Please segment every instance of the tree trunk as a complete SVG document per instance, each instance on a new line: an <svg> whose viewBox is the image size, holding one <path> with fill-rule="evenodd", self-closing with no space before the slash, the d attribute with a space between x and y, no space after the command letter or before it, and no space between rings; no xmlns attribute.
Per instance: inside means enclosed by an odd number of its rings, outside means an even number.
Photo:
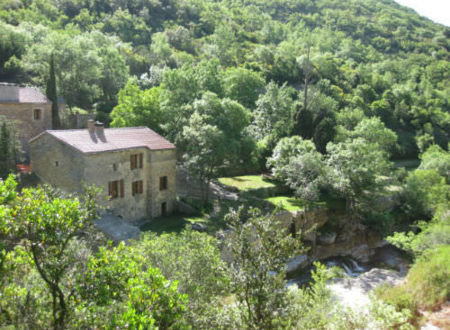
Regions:
<svg viewBox="0 0 450 330"><path fill-rule="evenodd" d="M38 252L35 245L32 245L31 248L32 257L38 271L41 277L44 281L48 285L52 295L52 300L54 329L57 330L64 329L65 318L67 311L64 294L59 286L59 280L53 281L49 278L42 268L37 256Z"/></svg>

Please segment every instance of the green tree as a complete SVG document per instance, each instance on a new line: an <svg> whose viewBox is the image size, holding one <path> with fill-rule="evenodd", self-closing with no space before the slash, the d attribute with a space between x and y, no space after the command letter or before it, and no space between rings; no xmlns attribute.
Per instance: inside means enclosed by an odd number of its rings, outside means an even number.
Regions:
<svg viewBox="0 0 450 330"><path fill-rule="evenodd" d="M271 168L273 175L277 178L281 180L286 180L286 170L290 163L292 159L300 155L305 154L314 153L316 149L313 143L309 140L305 140L298 136L293 136L291 137L287 137L280 140L274 149L271 157L267 161L267 167Z"/></svg>
<svg viewBox="0 0 450 330"><path fill-rule="evenodd" d="M432 145L422 154L420 155L421 161L421 165L420 163L419 169L430 170L436 170L441 176L445 177L448 183L450 183L450 152L444 150L437 145Z"/></svg>
<svg viewBox="0 0 450 330"><path fill-rule="evenodd" d="M341 129L338 136L336 137L336 141L344 141L353 139L357 138L361 138L365 140L369 144L378 145L381 149L388 153L392 153L392 152L396 146L397 139L397 135L392 130L388 129L382 121L377 117L373 117L371 118L364 118L355 126L353 130L349 130Z"/></svg>
<svg viewBox="0 0 450 330"><path fill-rule="evenodd" d="M312 139L320 152L325 153L327 143L333 140L335 133L335 128L336 124L335 113L338 107L338 103L334 98L323 93L320 89L320 85L316 86L310 86L310 89L308 93L308 106L305 107L304 103L297 103L297 106L294 117L294 122L292 128L292 134L299 135L306 139Z"/></svg>
<svg viewBox="0 0 450 330"><path fill-rule="evenodd" d="M186 153L183 156L183 161L189 172L199 178L202 182L202 190L203 200L207 203L209 196L209 184L212 179L217 176L227 157L227 150L228 142L224 133L220 131L218 127L207 123L207 116L195 112L191 117L188 125L183 128L182 136L185 146Z"/></svg>
<svg viewBox="0 0 450 330"><path fill-rule="evenodd" d="M3 80L7 79L16 74L20 73L19 59L26 53L26 46L30 36L23 30L8 24L3 21L0 24L0 79Z"/></svg>
<svg viewBox="0 0 450 330"><path fill-rule="evenodd" d="M177 292L177 281L167 281L159 270L146 264L144 255L139 253L135 246L126 246L122 243L114 248L101 247L98 252L90 257L86 264L86 269L77 280L77 294L82 302L78 308L81 318L73 321L75 326L83 328L93 326L119 328L129 327L137 329L159 328L166 329L171 327L178 319L182 315L187 296Z"/></svg>
<svg viewBox="0 0 450 330"><path fill-rule="evenodd" d="M402 195L403 199L402 208L408 217L414 220L423 219L430 219L435 210L438 205L447 203L450 199L450 188L448 184L446 184L446 179L440 175L435 169L418 169L410 173L409 173L405 183L404 190Z"/></svg>
<svg viewBox="0 0 450 330"><path fill-rule="evenodd" d="M418 228L421 230L415 233L413 231L403 232L396 232L387 238L390 243L406 251L413 257L418 257L428 250L444 245L448 246L450 243L450 217L448 213L448 207L445 203L438 206L432 220L428 222L424 221L419 221L414 224L414 228Z"/></svg>
<svg viewBox="0 0 450 330"><path fill-rule="evenodd" d="M136 82L130 80L127 84L124 89L119 92L118 99L118 105L113 110L110 115L112 121L110 126L114 127L146 126L158 132L161 132L162 112L160 107L161 87L156 87L146 90L140 90Z"/></svg>
<svg viewBox="0 0 450 330"><path fill-rule="evenodd" d="M135 244L139 254L144 256L146 264L159 269L168 280L178 282L178 292L185 294L189 297L187 301L181 322L186 326L191 326L195 328L205 328L221 322L219 315L214 315L216 307L221 306L221 298L230 294L230 281L226 264L221 258L221 253L217 239L206 233L200 233L188 228L179 234L173 233L159 235L147 233Z"/></svg>
<svg viewBox="0 0 450 330"><path fill-rule="evenodd" d="M37 36L39 42L33 43L22 60L25 69L32 74L34 83L43 86L48 75L49 69L49 64L48 60L53 53L54 57L54 70L57 78L58 90L63 96L69 108L76 106L86 109L91 109L96 102L101 109L109 112L116 101L117 92L126 84L128 77L128 69L124 58L120 51L120 47L126 48L126 45L120 45L117 38L106 36L98 31L86 33L79 33L75 30L67 29L63 32L47 30L45 34Z"/></svg>
<svg viewBox="0 0 450 330"><path fill-rule="evenodd" d="M214 34L212 36L213 47L214 51L213 55L219 59L222 65L228 66L236 62L238 54L237 39L235 31L234 32L233 27L227 24L218 24L215 28Z"/></svg>
<svg viewBox="0 0 450 330"><path fill-rule="evenodd" d="M13 124L4 119L0 118L0 178L6 179L9 173L15 172L15 167L18 154L20 151L20 145L18 140L16 137L14 128Z"/></svg>
<svg viewBox="0 0 450 330"><path fill-rule="evenodd" d="M327 167L328 181L336 192L340 195L345 198L347 210L353 214L364 209L370 208L371 202L384 187L385 183L382 176L389 173L391 165L387 158L387 154L376 145L370 144L365 140L361 138L357 138L350 141L337 143L328 143L327 148L328 156L326 161Z"/></svg>
<svg viewBox="0 0 450 330"><path fill-rule="evenodd" d="M324 159L322 154L315 150L308 153L303 153L296 156L291 159L286 169L285 168L286 183L294 192L295 196L299 197L306 201L310 206L313 202L318 201L320 196L320 191L326 184L326 172ZM313 143L312 142L306 140L305 142Z"/></svg>
<svg viewBox="0 0 450 330"><path fill-rule="evenodd" d="M184 126L177 145L182 154L184 163L193 174L204 181L204 199L207 200L207 188L212 178L216 177L223 170L247 164L251 161L251 154L254 148L253 140L246 135L245 129L249 122L249 113L241 104L229 99L221 99L213 93L207 91L201 99L194 101L192 105L184 107L185 113L194 113L188 118L179 118L187 122Z"/></svg>
<svg viewBox="0 0 450 330"><path fill-rule="evenodd" d="M242 68L230 68L223 73L223 88L225 92L225 96L237 101L244 106L250 109L255 109L255 103L265 84L264 81L259 74L250 70Z"/></svg>
<svg viewBox="0 0 450 330"><path fill-rule="evenodd" d="M258 209L250 210L250 217L244 221L241 215L242 209L231 212L226 218L231 230L227 236L226 247L231 253L230 273L232 280L234 294L241 307L245 328L268 329L285 327L289 322L283 312L288 306L286 282L286 263L288 259L300 251L300 242L287 233L271 215L263 215Z"/></svg>
<svg viewBox="0 0 450 330"><path fill-rule="evenodd" d="M288 135L290 131L289 122L291 120L293 113L293 91L285 84L279 88L272 80L266 87L266 92L260 95L256 103L256 107L252 114L253 118L252 124L249 128L252 134L257 140L261 140L270 135L274 136L275 141Z"/></svg>
<svg viewBox="0 0 450 330"><path fill-rule="evenodd" d="M65 281L65 276L72 267L76 267L79 261L70 246L76 241L84 227L88 225L89 221L96 218L97 214L95 199L96 192L91 189L82 197L76 197L70 198L47 187L23 189L21 193L16 195L14 199L4 200L0 207L6 215L6 220L1 226L2 233L14 241L19 242L29 256L33 267L47 287L51 297L51 307L53 318L53 329L64 329L67 317L71 310L68 305L71 287L70 283ZM1 187L0 191L4 191L7 183L0 182Z"/></svg>
<svg viewBox="0 0 450 330"><path fill-rule="evenodd" d="M54 55L52 54L50 58L49 70L49 77L47 81L46 91L46 95L52 102L51 115L52 113L52 129L56 129L60 128L60 122L58 104L58 100L56 82L56 78L54 64Z"/></svg>

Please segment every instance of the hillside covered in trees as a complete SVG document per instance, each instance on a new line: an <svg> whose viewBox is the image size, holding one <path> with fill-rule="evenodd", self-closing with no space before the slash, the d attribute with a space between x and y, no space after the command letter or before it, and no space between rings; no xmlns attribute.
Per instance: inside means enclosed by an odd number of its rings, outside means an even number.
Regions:
<svg viewBox="0 0 450 330"><path fill-rule="evenodd" d="M261 167L280 138L294 134L313 140L318 150L324 153L328 142L338 139L344 130L352 130L363 118L376 116L398 135L398 142L392 149L393 158L414 158L434 142L447 149L450 129L449 101L450 85L449 45L450 29L436 24L389 0L377 1L298 0L244 1L168 0L157 1L1 0L0 5L0 81L6 81L33 84L44 88L49 77L49 60L53 53L58 90L71 109L80 108L98 113L98 118L117 126L147 125L173 140L183 153L183 129L206 124L216 128L224 140L231 141L233 156L227 156L227 163L234 166L241 165L248 169ZM228 114L220 120L217 113Z"/></svg>
<svg viewBox="0 0 450 330"><path fill-rule="evenodd" d="M449 144L450 122L450 30L388 0L0 0L0 81L32 85L48 91L50 100L62 95L70 112L90 112L112 127L147 126L176 143L178 160L201 187L201 196L178 196L195 214L177 214L148 221L139 239L113 244L93 224L99 216L98 198L102 187L87 187L84 194L68 194L48 186L24 187L24 175L12 176L20 149L16 146L13 123L0 119L0 327L43 329L127 328L140 329L415 329L432 319L429 314L442 308L442 315L448 315L450 268L450 163ZM411 266L400 285L378 287L365 308L347 309L337 301L328 286L334 276L350 282L343 269L321 265L330 257L366 256L389 241ZM297 275L310 277L300 285L288 286L288 264L300 260L308 262ZM215 185L237 199L209 199L209 182L221 176ZM281 209L302 222L310 227L279 222ZM396 273L397 265L375 264L387 271ZM450 326L448 318L436 316L444 329Z"/></svg>

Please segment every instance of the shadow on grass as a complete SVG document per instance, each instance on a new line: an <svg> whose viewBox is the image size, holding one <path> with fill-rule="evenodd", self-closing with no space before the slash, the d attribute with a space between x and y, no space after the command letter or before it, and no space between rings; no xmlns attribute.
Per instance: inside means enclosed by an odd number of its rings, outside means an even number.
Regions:
<svg viewBox="0 0 450 330"><path fill-rule="evenodd" d="M188 226L197 223L202 226L204 231L208 233L213 234L222 229L226 229L225 215L232 210L237 210L240 206L244 206L244 215L251 208L258 208L264 213L271 213L281 204L281 210L290 211L297 211L305 208L305 201L301 199L288 195L268 197L264 199L255 196L254 192L247 191L239 194L241 199L237 201L229 200L216 200L202 211L195 215L188 215L177 213L170 215L153 219L150 223L144 224L139 228L143 231L151 231L159 235L163 233L179 233ZM315 203L315 207L325 207L330 210L341 210L345 209L345 201L328 196L323 196L322 201Z"/></svg>
<svg viewBox="0 0 450 330"><path fill-rule="evenodd" d="M151 220L152 221L140 227L141 231L151 231L156 233L159 235L163 233L173 233L173 232L177 233L181 232L184 228L186 224L185 216L180 214L171 214L173 215L159 217Z"/></svg>
<svg viewBox="0 0 450 330"><path fill-rule="evenodd" d="M145 224L139 228L143 231L150 231L160 235L164 233L179 233L184 230L188 226L197 223L203 227L205 232L213 234L219 230L227 227L224 220L225 214L227 214L229 210L229 205L221 205L218 213L211 217L206 214L191 215L187 215L176 213L171 215L160 217L153 219L149 223Z"/></svg>

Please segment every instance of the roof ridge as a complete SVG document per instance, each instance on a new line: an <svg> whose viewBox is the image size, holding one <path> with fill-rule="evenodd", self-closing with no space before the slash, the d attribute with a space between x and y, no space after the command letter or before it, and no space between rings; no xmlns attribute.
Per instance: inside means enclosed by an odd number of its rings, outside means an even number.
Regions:
<svg viewBox="0 0 450 330"><path fill-rule="evenodd" d="M132 127L114 127L104 128L104 130L116 130L135 129L147 129L152 131L156 133L155 131L145 126L134 126ZM82 128L78 129L69 129L51 130L45 130L48 132L57 132L62 133L60 132L77 131L86 131L89 129L85 128ZM158 135L160 134L158 133L157 133Z"/></svg>

